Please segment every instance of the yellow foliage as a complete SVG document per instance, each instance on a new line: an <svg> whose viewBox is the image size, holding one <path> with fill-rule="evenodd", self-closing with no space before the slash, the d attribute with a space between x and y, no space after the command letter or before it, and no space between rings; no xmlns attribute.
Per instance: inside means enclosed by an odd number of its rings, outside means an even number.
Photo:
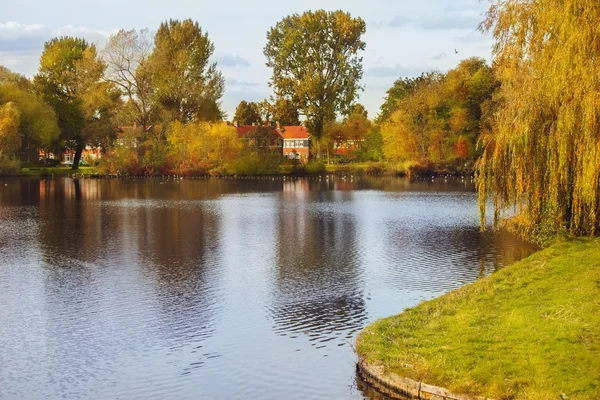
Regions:
<svg viewBox="0 0 600 400"><path fill-rule="evenodd" d="M200 167L210 169L219 167L223 167L228 163L238 157L242 148L242 143L238 138L236 129L224 123L210 123L202 122L185 124L175 120L166 136L172 161L177 166L184 164L192 168L196 168Z"/></svg>
<svg viewBox="0 0 600 400"><path fill-rule="evenodd" d="M527 233L536 236L564 231L576 235L594 235L600 233L600 125L597 120L600 113L600 23L600 3L596 0L493 0L482 29L493 32L496 42L494 49L495 61L502 84L501 95L503 102L497 114L493 132L483 142L485 151L478 165L480 198L483 219L486 211L486 198L494 198L496 221L505 208L514 207L527 222Z"/></svg>
<svg viewBox="0 0 600 400"><path fill-rule="evenodd" d="M20 114L15 105L11 102L10 102L0 106L0 158L4 155L11 155L18 150L21 144L21 136L19 132L20 118Z"/></svg>

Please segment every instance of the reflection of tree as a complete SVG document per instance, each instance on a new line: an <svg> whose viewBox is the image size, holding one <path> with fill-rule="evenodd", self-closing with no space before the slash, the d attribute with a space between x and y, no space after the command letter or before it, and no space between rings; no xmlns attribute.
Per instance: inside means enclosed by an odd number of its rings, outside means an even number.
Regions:
<svg viewBox="0 0 600 400"><path fill-rule="evenodd" d="M146 363L140 358L153 348L169 349L170 354L163 354L161 360L173 359L172 365L181 373L187 373L203 364L208 356L200 350L204 341L214 333L215 316L220 311L219 262L219 216L212 208L210 198L218 197L218 189L210 188L202 182L174 183L91 180L74 181L66 179L38 183L41 229L39 237L45 269L46 314L52 316L47 323L49 355L47 361L59 378L89 373L106 368L109 374L120 370L135 379L143 379L144 370L131 365ZM81 390L90 389L82 383Z"/></svg>
<svg viewBox="0 0 600 400"><path fill-rule="evenodd" d="M316 192L311 194L310 202L301 200L297 195L295 202L282 202L279 214L276 285L271 313L276 332L293 336L300 333L306 334L317 347L324 346L322 343L337 339L337 344L341 345L365 324L366 318L365 304L359 282L360 255L357 250L356 223L353 216L344 212L331 200L341 192ZM347 193L342 195L351 196Z"/></svg>

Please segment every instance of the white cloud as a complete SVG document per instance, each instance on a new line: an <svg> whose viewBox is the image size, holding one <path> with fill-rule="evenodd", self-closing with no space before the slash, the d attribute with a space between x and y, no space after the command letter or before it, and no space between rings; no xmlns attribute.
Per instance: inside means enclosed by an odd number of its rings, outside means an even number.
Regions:
<svg viewBox="0 0 600 400"><path fill-rule="evenodd" d="M240 56L228 54L218 53L214 57L217 62L219 67L250 67L251 65L249 61L244 58Z"/></svg>
<svg viewBox="0 0 600 400"><path fill-rule="evenodd" d="M111 34L116 33L117 29L110 31L92 29L84 26L79 26L67 25L56 28L50 28L40 24L24 24L12 21L4 23L0 23L0 64L31 77L37 70L40 55L43 49L44 43L54 37L67 36L74 36L81 37L99 46L103 46Z"/></svg>
<svg viewBox="0 0 600 400"><path fill-rule="evenodd" d="M227 78L226 80L226 84L231 86L248 87L256 87L260 86L260 83L256 82L246 81L239 81L233 78Z"/></svg>

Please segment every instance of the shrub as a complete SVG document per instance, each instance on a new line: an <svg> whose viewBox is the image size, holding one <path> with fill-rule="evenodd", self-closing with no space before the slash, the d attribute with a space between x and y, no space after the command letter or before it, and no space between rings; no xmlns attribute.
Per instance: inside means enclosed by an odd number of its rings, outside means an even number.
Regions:
<svg viewBox="0 0 600 400"><path fill-rule="evenodd" d="M246 176L254 176L275 174L279 173L281 157L279 154L271 153L265 153L253 151L245 154L233 163L231 167L232 171L235 175Z"/></svg>

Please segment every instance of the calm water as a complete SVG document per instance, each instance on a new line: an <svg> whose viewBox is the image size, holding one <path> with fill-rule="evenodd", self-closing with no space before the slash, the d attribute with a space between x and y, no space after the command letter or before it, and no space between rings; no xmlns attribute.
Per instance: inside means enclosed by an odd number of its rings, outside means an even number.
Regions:
<svg viewBox="0 0 600 400"><path fill-rule="evenodd" d="M353 339L366 324L473 281L530 253L534 249L506 233L479 232L476 194L470 181L452 180L412 184L400 179L334 180L213 180L209 181L0 179L0 399L360 399L368 396L355 378Z"/></svg>

